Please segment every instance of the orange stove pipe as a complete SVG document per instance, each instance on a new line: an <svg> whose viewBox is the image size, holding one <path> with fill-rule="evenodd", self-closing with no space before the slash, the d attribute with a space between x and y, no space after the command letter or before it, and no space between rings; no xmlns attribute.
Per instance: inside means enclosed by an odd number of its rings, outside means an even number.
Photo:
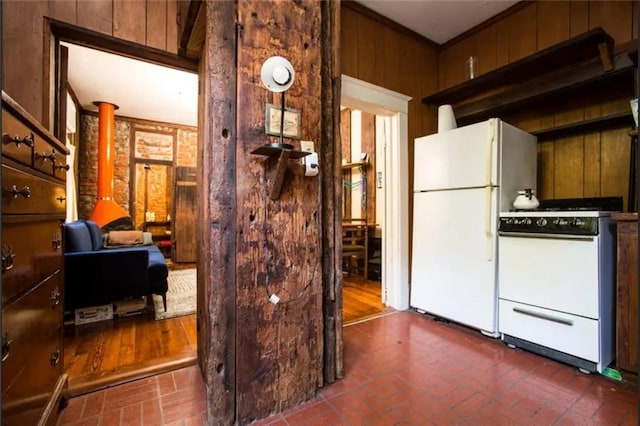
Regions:
<svg viewBox="0 0 640 426"><path fill-rule="evenodd" d="M121 218L129 216L127 212L114 201L114 177L115 155L114 132L115 134L115 110L118 107L108 102L93 102L99 107L98 161L97 168L97 201L89 220L95 221L101 228Z"/></svg>

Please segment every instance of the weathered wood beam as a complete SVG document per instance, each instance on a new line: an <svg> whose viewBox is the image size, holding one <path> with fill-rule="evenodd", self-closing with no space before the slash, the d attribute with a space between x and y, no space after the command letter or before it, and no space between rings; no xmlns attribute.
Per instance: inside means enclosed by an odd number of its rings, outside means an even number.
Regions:
<svg viewBox="0 0 640 426"><path fill-rule="evenodd" d="M236 422L236 342L237 328L236 301L236 236L237 232L236 151L237 142L236 97L237 78L236 57L236 10L234 2L209 2L205 3L206 23L206 39L200 64L200 80L198 166L199 196L198 227L201 231L198 258L198 349L200 365L207 391L207 401L208 425L230 425Z"/></svg>
<svg viewBox="0 0 640 426"><path fill-rule="evenodd" d="M266 165L264 159L251 153L271 140L265 133L265 107L267 103L278 103L280 94L274 94L261 84L260 69L265 60L274 55L283 56L291 62L295 71L295 81L287 93L287 104L301 111L301 138L315 142L319 152L324 149L321 134L322 88L320 74L321 52L321 3L313 0L238 0L236 4L238 16L238 37L237 56L238 78L237 94L238 134L236 153L237 195L236 237L237 245L236 270L236 317L238 322L236 337L236 407L238 424L245 424L298 404L313 397L322 383L323 324L322 319L322 275L320 231L320 179L289 172L282 184L282 192L277 200L270 199L269 191L274 183L273 168ZM272 294L280 298L276 304L268 299Z"/></svg>
<svg viewBox="0 0 640 426"><path fill-rule="evenodd" d="M322 80L322 149L320 153L320 162L322 182L321 214L322 220L323 297L324 334L324 382L331 383L345 374L342 359L342 272L341 267L342 237L342 168L341 161L342 153L340 123L341 74L340 63L340 2L334 2L321 2L322 24L321 28L323 44L322 49L321 74Z"/></svg>

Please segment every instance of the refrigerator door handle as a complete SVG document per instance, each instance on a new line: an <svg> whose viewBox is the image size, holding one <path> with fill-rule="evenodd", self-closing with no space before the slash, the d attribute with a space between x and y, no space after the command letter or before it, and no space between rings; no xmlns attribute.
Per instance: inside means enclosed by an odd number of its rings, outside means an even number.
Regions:
<svg viewBox="0 0 640 426"><path fill-rule="evenodd" d="M485 228L487 247L487 261L491 261L493 253L492 217L492 196L493 186L491 181L492 173L492 154L495 137L495 120L491 119L489 122L489 135L487 143L486 162L486 192L485 215L486 213L485 222Z"/></svg>

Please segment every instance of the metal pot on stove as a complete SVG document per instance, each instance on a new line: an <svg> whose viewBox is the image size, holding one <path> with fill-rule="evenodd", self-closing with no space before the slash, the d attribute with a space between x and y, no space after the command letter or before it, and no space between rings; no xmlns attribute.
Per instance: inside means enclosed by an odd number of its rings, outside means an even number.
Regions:
<svg viewBox="0 0 640 426"><path fill-rule="evenodd" d="M520 210L531 210L537 208L539 205L539 201L534 194L534 192L531 188L527 188L516 193L518 194L513 203L513 208Z"/></svg>

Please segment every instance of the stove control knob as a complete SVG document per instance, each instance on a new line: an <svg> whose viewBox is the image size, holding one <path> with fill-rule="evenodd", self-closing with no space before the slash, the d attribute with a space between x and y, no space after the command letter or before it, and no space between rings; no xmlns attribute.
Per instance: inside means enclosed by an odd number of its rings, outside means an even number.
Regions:
<svg viewBox="0 0 640 426"><path fill-rule="evenodd" d="M547 220L543 218L539 218L536 222L536 225L540 227L544 227L547 223Z"/></svg>

